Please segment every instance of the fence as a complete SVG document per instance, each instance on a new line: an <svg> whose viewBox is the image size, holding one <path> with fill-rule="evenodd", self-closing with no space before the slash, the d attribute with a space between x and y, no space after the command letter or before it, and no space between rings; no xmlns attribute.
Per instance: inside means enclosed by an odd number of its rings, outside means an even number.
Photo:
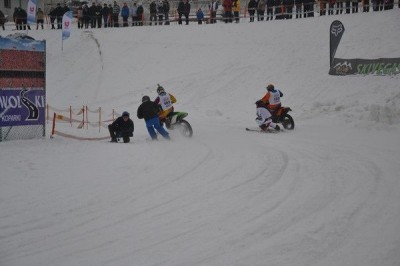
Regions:
<svg viewBox="0 0 400 266"><path fill-rule="evenodd" d="M55 135L80 140L103 140L109 138L108 131L108 124L114 121L116 117L121 116L113 109L111 113L105 115L101 107L95 109L91 109L87 106L83 106L78 108L69 107L64 109L60 109L53 107L48 104L46 107L46 118L47 124L52 123L51 135L50 136L52 139ZM102 129L106 129L107 135L105 136L94 136L94 132L89 130L90 128L94 128L98 129L98 133L101 133ZM77 131L76 130L86 129L87 132ZM63 131L58 129L60 127Z"/></svg>

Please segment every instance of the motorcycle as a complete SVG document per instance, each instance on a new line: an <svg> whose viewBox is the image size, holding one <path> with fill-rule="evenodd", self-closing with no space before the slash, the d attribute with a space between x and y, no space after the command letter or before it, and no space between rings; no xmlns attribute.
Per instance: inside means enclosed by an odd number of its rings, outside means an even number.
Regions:
<svg viewBox="0 0 400 266"><path fill-rule="evenodd" d="M272 121L275 123L281 123L284 128L285 129L289 130L293 130L295 126L294 120L293 120L292 116L287 113L290 111L292 111L290 107L279 107L273 115L272 117Z"/></svg>
<svg viewBox="0 0 400 266"><path fill-rule="evenodd" d="M181 112L177 111L179 112L172 112L161 122L164 122L167 128L167 129L174 130L178 130L184 137L188 137L188 138L192 137L193 133L193 130L189 122L184 119L189 114L185 112Z"/></svg>

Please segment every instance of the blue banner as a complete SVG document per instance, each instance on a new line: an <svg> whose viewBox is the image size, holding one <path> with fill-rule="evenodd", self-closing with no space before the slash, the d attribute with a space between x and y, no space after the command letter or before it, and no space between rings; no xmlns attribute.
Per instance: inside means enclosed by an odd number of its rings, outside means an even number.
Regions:
<svg viewBox="0 0 400 266"><path fill-rule="evenodd" d="M27 22L28 24L32 24L36 23L36 14L37 0L29 0L27 10Z"/></svg>
<svg viewBox="0 0 400 266"><path fill-rule="evenodd" d="M0 127L12 126L33 125L39 125L45 123L45 110L46 106L45 95L45 91L42 89L28 89L23 88L19 89L0 89Z"/></svg>

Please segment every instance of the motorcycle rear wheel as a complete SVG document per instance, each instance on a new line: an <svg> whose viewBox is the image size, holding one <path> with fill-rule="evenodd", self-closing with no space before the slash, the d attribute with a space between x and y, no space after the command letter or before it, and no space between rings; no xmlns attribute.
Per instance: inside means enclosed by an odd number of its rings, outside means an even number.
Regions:
<svg viewBox="0 0 400 266"><path fill-rule="evenodd" d="M289 114L285 114L281 120L280 121L284 128L288 130L293 130L295 126L294 120L293 119Z"/></svg>
<svg viewBox="0 0 400 266"><path fill-rule="evenodd" d="M192 137L193 133L193 131L191 125L186 120L182 119L179 123L179 125L178 129L183 136L188 138Z"/></svg>

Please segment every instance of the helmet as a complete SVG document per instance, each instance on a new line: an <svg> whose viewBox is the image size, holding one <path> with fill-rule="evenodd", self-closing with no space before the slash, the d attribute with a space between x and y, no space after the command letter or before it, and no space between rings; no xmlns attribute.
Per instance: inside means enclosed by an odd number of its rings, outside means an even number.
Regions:
<svg viewBox="0 0 400 266"><path fill-rule="evenodd" d="M270 91L274 90L274 85L272 84L270 84L266 87L268 91Z"/></svg>
<svg viewBox="0 0 400 266"><path fill-rule="evenodd" d="M146 95L142 97L142 103L148 101L150 101L150 97Z"/></svg>
<svg viewBox="0 0 400 266"><path fill-rule="evenodd" d="M126 117L125 116L129 117L129 113L126 111L125 110L122 114L122 117Z"/></svg>
<svg viewBox="0 0 400 266"><path fill-rule="evenodd" d="M161 93L165 92L164 88L158 84L157 90L157 94L161 94Z"/></svg>

